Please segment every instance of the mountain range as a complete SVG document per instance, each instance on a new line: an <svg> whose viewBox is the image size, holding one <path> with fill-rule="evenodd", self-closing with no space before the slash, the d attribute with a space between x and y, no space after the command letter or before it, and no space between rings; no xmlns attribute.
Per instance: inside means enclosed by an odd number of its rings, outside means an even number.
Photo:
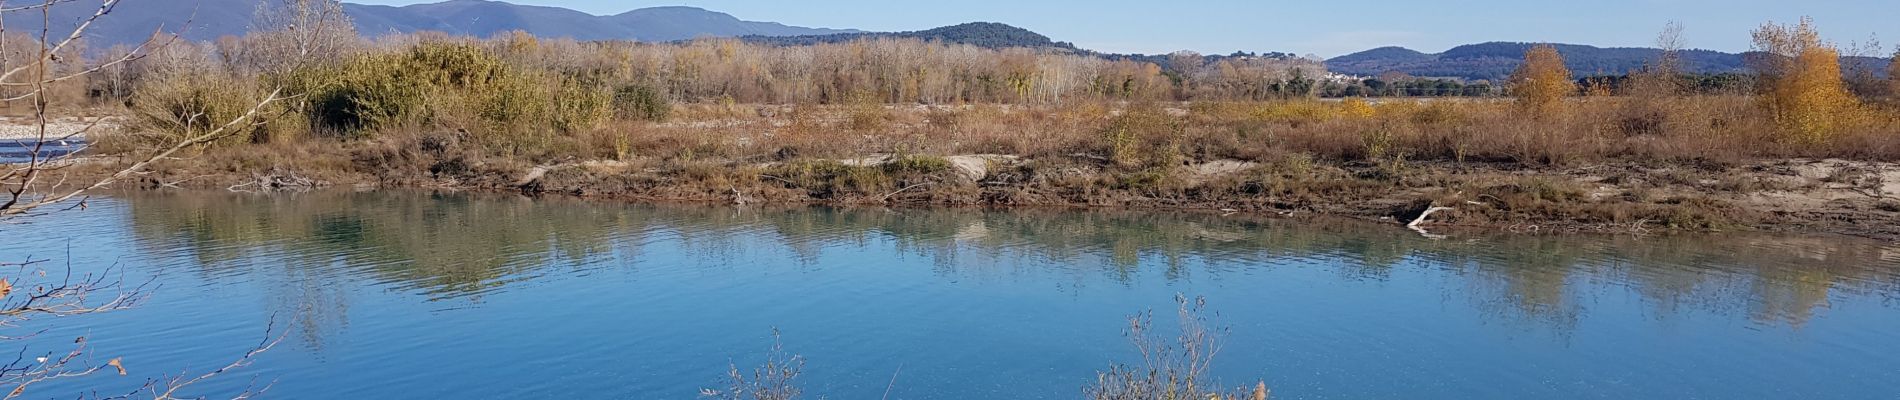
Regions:
<svg viewBox="0 0 1900 400"><path fill-rule="evenodd" d="M975 22L920 31L904 32L861 32L814 35L783 35L779 36L747 35L741 38L749 42L773 45L809 45L821 43L836 43L853 41L868 38L904 38L951 43L965 44L989 48L1004 48L1025 47L1076 51L1081 50L1071 43L1055 41L1047 36L1025 29L995 22Z"/></svg>
<svg viewBox="0 0 1900 400"><path fill-rule="evenodd" d="M1522 62L1525 52L1538 44L1517 42L1490 42L1456 47L1441 53L1429 54L1400 47L1384 47L1328 59L1325 63L1329 71L1350 75L1373 76L1396 72L1418 77L1457 78L1476 80L1498 80L1507 78ZM1664 51L1654 48L1609 48L1569 44L1553 44L1564 57L1568 68L1578 77L1623 74L1643 69L1659 59ZM1683 72L1701 74L1741 73L1746 71L1746 63L1752 53L1731 53L1693 49L1680 51L1678 55ZM1882 76L1889 59L1869 57L1843 57L1843 66L1848 69L1862 68Z"/></svg>
<svg viewBox="0 0 1900 400"><path fill-rule="evenodd" d="M1168 67L1165 56L1101 54L1024 29L1000 23L979 22L911 32L879 32L791 26L778 23L741 20L728 14L691 7L642 8L615 15L595 15L564 8L521 5L489 0L450 0L437 3L395 6L342 3L343 10L353 19L358 32L366 36L427 31L483 37L518 30L545 37L568 37L580 40L634 40L648 42L670 42L706 37L738 37L751 42L775 45L800 45L885 37L913 38L994 48L1024 47L1051 49L1077 54L1155 62ZM114 11L88 32L88 46L95 49L142 42L156 32L181 32L186 39L205 41L228 35L241 35L254 28L258 0L122 0ZM1522 62L1522 56L1534 43L1491 42L1456 47L1434 55L1400 47L1379 48L1325 60L1330 72L1372 77L1395 71L1412 76L1495 80L1505 78ZM1662 50L1650 48L1608 48L1557 43L1571 70L1579 76L1628 73L1658 59ZM1681 53L1685 72L1712 74L1742 72L1748 55L1704 50L1688 50ZM49 13L56 31L80 23L97 10L97 1L71 1L58 4ZM41 19L37 12L6 13L5 28L14 32L38 32ZM1865 67L1885 75L1885 58L1847 57L1846 68ZM1266 53L1269 58L1293 58L1285 53Z"/></svg>
<svg viewBox="0 0 1900 400"><path fill-rule="evenodd" d="M367 36L425 31L484 37L517 29L544 37L569 37L580 40L631 40L659 42L709 37L826 35L859 32L854 30L799 27L770 22L744 21L728 14L690 7L659 7L638 9L615 15L599 16L564 8L522 5L486 0L451 0L437 3L402 6L390 6L343 3L343 9L353 20L359 33ZM185 39L207 41L228 35L241 35L253 29L259 0L124 0L88 31L88 41L96 48L143 42L157 31L180 32ZM54 29L70 29L97 11L98 2L74 1L57 4L49 15ZM42 22L39 13L8 13L4 22L9 31L37 33Z"/></svg>

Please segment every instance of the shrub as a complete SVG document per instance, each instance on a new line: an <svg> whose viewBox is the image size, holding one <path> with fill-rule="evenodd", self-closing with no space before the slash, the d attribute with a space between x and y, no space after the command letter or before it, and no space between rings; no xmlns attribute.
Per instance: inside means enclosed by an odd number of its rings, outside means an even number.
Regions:
<svg viewBox="0 0 1900 400"><path fill-rule="evenodd" d="M221 128L243 116L267 96L249 82L217 72L180 70L146 81L128 102L134 114L132 129L143 134L122 136L138 145L174 143ZM255 114L251 124L239 124L229 128L237 130L217 144L269 141L275 132L287 132L294 128L283 123L292 119L281 118L281 108L275 103Z"/></svg>
<svg viewBox="0 0 1900 400"><path fill-rule="evenodd" d="M289 85L309 94L308 111L315 126L350 136L362 136L396 127L422 127L447 124L474 131L487 143L505 145L515 149L546 149L554 132L577 132L596 128L611 112L612 94L599 82L542 71L511 68L489 51L473 45L452 43L421 43L401 52L363 56L332 67L313 67L294 72L286 79Z"/></svg>
<svg viewBox="0 0 1900 400"><path fill-rule="evenodd" d="M613 114L613 93L607 90L607 86L591 79L571 77L564 77L555 91L553 100L552 121L555 128L568 133L580 132L596 128Z"/></svg>
<svg viewBox="0 0 1900 400"><path fill-rule="evenodd" d="M1128 168L1166 166L1179 159L1177 149L1185 128L1182 122L1168 115L1166 111L1153 104L1135 105L1114 118L1099 133L1108 148L1108 159L1119 167Z"/></svg>
<svg viewBox="0 0 1900 400"><path fill-rule="evenodd" d="M612 98L613 110L616 117L623 120L638 121L664 121L669 115L671 111L671 105L660 91L646 85L635 84L621 86L614 91Z"/></svg>
<svg viewBox="0 0 1900 400"><path fill-rule="evenodd" d="M913 174L922 175L934 174L949 171L952 167L949 161L943 157L920 155L909 155L899 157L884 166L887 173L896 176L900 176Z"/></svg>
<svg viewBox="0 0 1900 400"><path fill-rule="evenodd" d="M1818 143L1845 127L1858 122L1861 113L1859 101L1847 89L1839 62L1839 50L1821 40L1810 19L1804 18L1797 24L1790 26L1767 24L1754 32L1755 48L1765 54L1756 58L1752 66L1764 82L1762 103L1790 138L1799 142Z"/></svg>
<svg viewBox="0 0 1900 400"><path fill-rule="evenodd" d="M1340 104L1340 111L1343 115L1351 118L1368 119L1376 116L1376 111L1371 105L1361 98L1354 97L1342 100Z"/></svg>
<svg viewBox="0 0 1900 400"><path fill-rule="evenodd" d="M1184 296L1176 295L1178 325L1170 338L1156 331L1152 310L1130 317L1127 334L1143 358L1140 365L1114 365L1107 371L1098 373L1098 383L1084 389L1084 397L1093 400L1170 400L1237 399L1267 400L1269 392L1262 381L1250 391L1242 390L1224 391L1211 377L1211 367L1214 357L1219 353L1229 328L1214 325L1204 298L1188 299Z"/></svg>
<svg viewBox="0 0 1900 400"><path fill-rule="evenodd" d="M1317 101L1305 100L1294 100L1292 101L1277 102L1261 109L1257 115L1260 119L1271 122L1288 124L1297 128L1331 119L1334 114L1333 109Z"/></svg>
<svg viewBox="0 0 1900 400"><path fill-rule="evenodd" d="M878 168L851 165L829 160L821 160L783 164L775 167L768 171L768 175L792 186L806 190L815 198L832 198L849 194L865 194L886 190L894 184L891 178Z"/></svg>
<svg viewBox="0 0 1900 400"><path fill-rule="evenodd" d="M1534 112L1541 113L1552 112L1565 98L1577 91L1576 85L1571 79L1572 74L1565 65L1565 60L1554 46L1540 45L1532 48L1526 52L1524 62L1512 75L1510 79L1513 94L1517 97L1520 104Z"/></svg>
<svg viewBox="0 0 1900 400"><path fill-rule="evenodd" d="M350 136L361 136L378 129L415 122L423 116L429 102L430 86L413 71L401 66L400 60L385 56L373 56L356 59L336 67L319 67L298 71L292 75L292 87L307 95L307 106L311 121L316 127Z"/></svg>

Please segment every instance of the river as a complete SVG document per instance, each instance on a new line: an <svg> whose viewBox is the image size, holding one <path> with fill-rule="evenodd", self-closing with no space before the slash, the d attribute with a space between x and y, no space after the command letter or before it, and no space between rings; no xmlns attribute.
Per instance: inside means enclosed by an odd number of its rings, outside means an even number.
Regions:
<svg viewBox="0 0 1900 400"><path fill-rule="evenodd" d="M130 193L93 199L87 207L0 226L0 260L51 259L39 269L108 273L133 284L150 281L150 298L137 308L107 314L30 321L8 333L47 330L17 343L34 352L62 351L83 334L99 358L122 357L130 375L110 374L34 386L39 399L87 389L135 388L144 378L217 368L257 343L273 320L289 335L254 364L193 388L193 396L235 392L249 385L272 385L265 398L654 398L694 399L702 388L721 388L730 365L748 369L763 361L777 331L785 349L807 359L800 383L809 399L1074 399L1111 363L1139 361L1123 332L1129 315L1152 308L1168 323L1176 294L1205 298L1215 323L1229 331L1213 364L1215 378L1234 388L1265 381L1276 399L1659 398L1871 399L1900 395L1900 245L1842 237L1793 237L1756 234L1640 236L1459 235L1436 241L1396 227L1344 221L1141 211L818 208L642 204L398 191L252 195L217 193Z"/></svg>

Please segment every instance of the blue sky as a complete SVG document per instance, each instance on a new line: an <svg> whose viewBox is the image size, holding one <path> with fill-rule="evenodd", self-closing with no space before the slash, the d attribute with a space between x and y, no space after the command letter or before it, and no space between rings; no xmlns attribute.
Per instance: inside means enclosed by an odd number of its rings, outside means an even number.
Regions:
<svg viewBox="0 0 1900 400"><path fill-rule="evenodd" d="M915 30L974 21L995 21L1020 26L1090 49L1119 52L1162 53L1185 49L1211 53L1245 51L1281 51L1330 57L1379 46L1398 45L1432 53L1460 44L1488 41L1562 42L1606 46L1649 46L1664 25L1673 19L1686 25L1685 37L1691 47L1730 51L1747 50L1749 30L1766 21L1791 22L1804 15L1814 17L1825 36L1838 43L1865 42L1874 34L1893 35L1886 43L1900 42L1900 0L1466 0L1444 1L1392 0L1281 1L1267 0L1163 1L1102 0L998 0L912 1L866 0L509 0L514 3L559 6L597 14L614 14L637 8L667 5L688 5L729 13L743 19L779 22L795 25L888 31ZM348 0L357 3L403 5L437 0Z"/></svg>

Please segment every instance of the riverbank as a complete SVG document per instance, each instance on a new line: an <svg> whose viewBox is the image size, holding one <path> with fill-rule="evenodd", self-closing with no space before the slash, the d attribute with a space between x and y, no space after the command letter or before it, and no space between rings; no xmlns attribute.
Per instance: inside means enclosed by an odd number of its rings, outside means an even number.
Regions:
<svg viewBox="0 0 1900 400"><path fill-rule="evenodd" d="M352 160L340 165L342 154L289 152L300 161L267 165L243 158L208 156L182 160L122 186L154 190L191 189L255 192L309 190L323 187L400 188L501 192L639 201L683 201L735 204L788 204L1175 209L1297 217L1332 216L1386 222L1397 228L1418 220L1427 231L1505 231L1517 233L1638 233L1752 231L1849 235L1888 240L1900 239L1900 164L1856 161L1789 159L1722 167L1662 167L1620 163L1557 168L1532 168L1507 164L1424 162L1401 167L1306 160L1251 161L1233 160L1188 163L1166 176L1114 172L1097 159L1083 156L1043 158L996 155L921 156L869 155L860 158L769 161L703 159L686 162L648 159L571 161L540 166L515 160L470 160L416 147L399 153L422 157L405 161L408 168L362 169L387 162L366 160L368 148L348 153ZM118 166L113 161L95 160L73 171L102 173ZM1436 207L1441 209L1420 221L1419 216Z"/></svg>
<svg viewBox="0 0 1900 400"><path fill-rule="evenodd" d="M618 199L730 203L1094 207L1185 209L1287 216L1340 216L1405 225L1418 220L1427 231L1465 228L1496 231L1625 233L1746 230L1842 234L1900 240L1900 143L1878 129L1843 133L1824 143L1794 143L1776 139L1773 125L1751 112L1748 98L1694 97L1674 100L1688 111L1630 116L1636 110L1669 110L1637 100L1608 98L1573 101L1566 112L1527 118L1514 104L1495 102L1078 103L1061 105L690 105L674 107L665 121L619 121L572 133L480 134L481 125L387 130L367 136L253 135L163 161L125 187L268 191L340 186L496 191ZM94 134L101 156L63 174L105 173L123 165L113 154L136 154L151 137ZM1729 128L1706 126L1709 117Z"/></svg>

